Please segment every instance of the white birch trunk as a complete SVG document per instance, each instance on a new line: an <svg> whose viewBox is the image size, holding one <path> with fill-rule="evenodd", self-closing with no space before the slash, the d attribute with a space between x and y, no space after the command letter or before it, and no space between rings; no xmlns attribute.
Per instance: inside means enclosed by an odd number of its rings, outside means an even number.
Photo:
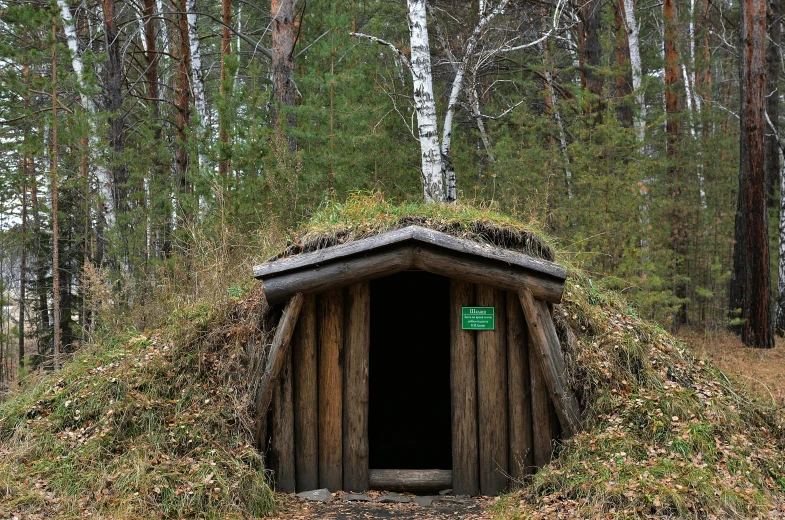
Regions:
<svg viewBox="0 0 785 520"><path fill-rule="evenodd" d="M204 128L208 123L206 107L204 83L203 81L201 57L199 38L197 27L197 19L195 11L195 0L186 0L187 19L191 57L192 79L192 86L194 98L194 103L199 119L199 125L200 129Z"/></svg>
<svg viewBox="0 0 785 520"><path fill-rule="evenodd" d="M163 17L163 0L156 0L156 8L157 12L156 15L162 17L162 21L160 25L161 36L162 40L163 48L166 55L171 55L170 42L166 20Z"/></svg>
<svg viewBox="0 0 785 520"><path fill-rule="evenodd" d="M552 104L551 108L558 131L559 135L559 148L564 162L565 178L568 198L570 201L573 197L572 186L572 176L570 166L569 155L567 151L567 146L566 135L557 105L557 96L552 84L552 76L550 70L546 70L546 79Z"/></svg>
<svg viewBox="0 0 785 520"><path fill-rule="evenodd" d="M779 232L778 249L778 272L777 311L775 322L775 330L780 331L785 329L785 196L781 196L780 200L778 234ZM780 175L781 193L785 194L785 155L780 145L779 153L780 165Z"/></svg>
<svg viewBox="0 0 785 520"><path fill-rule="evenodd" d="M473 55L480 34L495 16L504 9L509 0L502 0L493 11L479 21L465 45L463 58L455 70L455 75L452 85L442 131L441 153L447 188L445 201L454 203L457 199L457 193L455 173L451 158L451 146L452 128L458 99L463 87L467 64ZM425 11L425 4L423 0L423 20Z"/></svg>
<svg viewBox="0 0 785 520"><path fill-rule="evenodd" d="M472 113L477 125L482 141L490 162L495 162L495 158L492 152L492 144L484 124L480 107L479 98L476 88L473 85L470 92L470 105Z"/></svg>
<svg viewBox="0 0 785 520"><path fill-rule="evenodd" d="M84 81L84 67L71 11L66 0L57 0L63 22L67 45L71 54L71 64L78 81L80 99L83 106L88 113L89 134L88 139L91 151L102 149L96 130L95 118L96 112L95 105L86 93ZM96 169L102 212L108 227L113 228L115 221L114 209L115 205L112 179L108 170L103 166L97 165Z"/></svg>
<svg viewBox="0 0 785 520"><path fill-rule="evenodd" d="M410 34L411 60L415 108L418 122L418 133L421 151L421 164L423 180L423 194L426 202L440 202L445 199L442 174L443 166L439 146L436 107L433 92L433 83L426 15L426 0L408 0L407 5Z"/></svg>
<svg viewBox="0 0 785 520"><path fill-rule="evenodd" d="M695 0L690 0L690 10L689 33L689 42L690 62L694 73L695 69ZM700 113L701 109L701 100L695 88L694 74L689 78L692 83L692 96L695 113Z"/></svg>
<svg viewBox="0 0 785 520"><path fill-rule="evenodd" d="M646 109L644 93L642 90L642 65L640 52L639 29L634 11L634 0L623 0L623 3L628 40L633 86L635 93L635 98L639 108L639 111L634 124L638 141L643 142L645 138L645 127Z"/></svg>
<svg viewBox="0 0 785 520"><path fill-rule="evenodd" d="M137 6L136 13L138 27L139 37L140 44L145 55L147 55L147 42L145 36L145 25L151 21L149 20L145 20L144 14L141 6Z"/></svg>

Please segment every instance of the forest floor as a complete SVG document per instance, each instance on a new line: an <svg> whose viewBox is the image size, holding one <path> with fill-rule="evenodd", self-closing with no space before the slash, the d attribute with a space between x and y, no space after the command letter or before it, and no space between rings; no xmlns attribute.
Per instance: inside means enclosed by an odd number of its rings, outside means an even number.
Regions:
<svg viewBox="0 0 785 520"><path fill-rule="evenodd" d="M343 498L344 493L340 492L333 495L333 499L326 503L308 501L290 494L275 494L280 508L273 520L300 520L323 519L342 520L357 519L380 520L404 519L413 520L435 520L461 518L476 520L489 519L495 517L493 505L498 501L496 497L477 497L465 500L435 500L432 504L420 505L414 501L415 495L402 495L409 499L409 503L381 503L377 501L382 492L368 492L371 502L350 502ZM706 356L730 378L742 383L780 409L785 407L785 339L777 338L775 349L761 350L746 347L737 336L726 332L714 333L704 333L683 331L677 335L681 340L690 345L699 357ZM785 504L776 501L768 514L770 518L785 518ZM543 512L545 517L549 517L551 513ZM556 511L552 511L554 516L559 516Z"/></svg>
<svg viewBox="0 0 785 520"><path fill-rule="evenodd" d="M272 520L310 520L315 519L348 520L362 519L367 520L438 520L459 518L473 520L483 520L492 518L492 513L487 509L498 500L494 497L462 497L442 496L420 497L410 494L401 494L400 498L410 500L406 503L385 503L378 501L385 493L371 491L366 494L372 501L361 502L344 500L342 492L335 493L329 502L308 501L291 494L276 494L279 510ZM422 505L415 500L427 499Z"/></svg>
<svg viewBox="0 0 785 520"><path fill-rule="evenodd" d="M746 347L737 336L727 332L714 333L682 332L677 335L681 340L690 345L697 354L706 356L725 373L745 385L780 409L785 408L785 339L777 337L774 349L757 349Z"/></svg>

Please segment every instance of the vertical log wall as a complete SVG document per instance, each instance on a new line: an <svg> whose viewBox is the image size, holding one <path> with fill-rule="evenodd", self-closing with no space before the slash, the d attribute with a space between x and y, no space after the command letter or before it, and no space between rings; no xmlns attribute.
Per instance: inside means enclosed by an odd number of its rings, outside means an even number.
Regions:
<svg viewBox="0 0 785 520"><path fill-rule="evenodd" d="M291 364L284 367L273 404L273 436L270 457L277 489L286 492L327 488L333 491L341 489L362 491L368 489L368 417L370 330L370 284L360 282L345 289L305 297L300 317L292 341ZM344 395L353 397L345 400Z"/></svg>
<svg viewBox="0 0 785 520"><path fill-rule="evenodd" d="M450 304L453 488L456 494L498 494L510 486L509 478L519 480L550 461L554 441L560 434L559 423L536 359L529 352L529 333L517 295L454 279L450 286ZM369 488L369 441L368 434L370 323L370 285L366 282L315 296L306 296L292 342L291 356L285 364L275 391L272 413L272 448L270 454L277 488L282 491L301 491L321 488L363 491ZM461 306L491 306L495 308L496 326L495 331L466 331L461 329Z"/></svg>
<svg viewBox="0 0 785 520"><path fill-rule="evenodd" d="M456 494L498 494L510 486L509 478L519 481L550 461L553 450L553 442L560 434L559 422L544 381L539 373L538 362L529 353L529 333L517 293L505 293L489 287L452 279L451 284L451 333L453 452L453 488ZM461 329L460 317L461 306L494 306L496 319L495 331L466 331Z"/></svg>

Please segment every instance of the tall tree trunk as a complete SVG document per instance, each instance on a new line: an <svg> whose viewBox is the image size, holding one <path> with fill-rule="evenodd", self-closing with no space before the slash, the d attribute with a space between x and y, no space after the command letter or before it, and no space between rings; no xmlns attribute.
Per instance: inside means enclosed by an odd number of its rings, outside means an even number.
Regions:
<svg viewBox="0 0 785 520"><path fill-rule="evenodd" d="M190 191L190 187L187 175L189 167L188 133L191 123L190 51L189 38L189 26L186 14L179 14L178 19L178 29L175 33L175 41L173 47L174 58L178 65L177 76L175 82L175 93L174 97L176 141L175 162L175 173L178 196L177 207L177 216L178 228L182 228L187 219L185 213L186 204L185 197ZM173 0L175 9L181 13L186 13L186 0Z"/></svg>
<svg viewBox="0 0 785 520"><path fill-rule="evenodd" d="M272 50L273 94L279 106L285 109L295 107L295 89L293 79L295 37L294 32L294 23L293 0L271 0L272 34ZM273 114L276 131L281 135L286 134L281 127L282 119L281 115L277 111ZM297 124L293 112L289 111L286 116L287 123L291 128ZM296 150L297 144L293 136L286 136L291 151Z"/></svg>
<svg viewBox="0 0 785 520"><path fill-rule="evenodd" d="M189 59L191 78L191 93L193 97L193 102L198 118L198 125L194 124L192 128L197 137L195 141L198 149L197 156L199 170L206 165L203 143L206 139L210 126L205 94L205 89L202 69L201 48L198 30L195 0L185 0L186 17L188 29Z"/></svg>
<svg viewBox="0 0 785 520"><path fill-rule="evenodd" d="M668 164L668 184L670 211L669 219L671 228L669 239L672 254L670 275L674 283L674 295L683 301L687 296L687 288L685 280L684 263L686 258L689 233L685 207L681 197L682 181L680 173L678 148L681 140L682 82L677 43L678 33L675 0L664 0L663 9L665 22L664 35L665 78L666 140ZM686 303L681 302L673 318L674 329L687 323Z"/></svg>
<svg viewBox="0 0 785 520"><path fill-rule="evenodd" d="M31 208L33 215L33 234L38 242L35 244L36 258L36 282L35 286L38 302L37 311L40 322L40 329L37 334L39 342L39 355L41 352L41 344L46 341L45 351L48 351L49 330L50 326L47 285L47 261L43 245L39 203L37 181L35 171L35 161L31 160L28 166L30 170L30 198Z"/></svg>
<svg viewBox="0 0 785 520"><path fill-rule="evenodd" d="M29 129L26 123L24 127L22 160L21 219L20 277L18 336L18 369L24 368L25 346L25 323L27 272L27 197L29 173L29 162L28 139ZM25 59L22 72L24 83L28 86L29 66ZM23 102L26 114L29 107L29 97L26 93Z"/></svg>
<svg viewBox="0 0 785 520"><path fill-rule="evenodd" d="M201 57L201 49L198 31L196 10L195 5L195 0L186 0L185 5L186 17L188 29L188 42L190 49L190 63L192 78L192 90L194 106L198 115L200 127L205 127L208 123L208 114L206 105L204 81L203 79Z"/></svg>
<svg viewBox="0 0 785 520"><path fill-rule="evenodd" d="M27 217L27 188L28 168L27 169L28 160L26 148L23 154L22 165L23 184L22 187L21 230L20 273L20 283L18 311L18 364L19 368L24 367L25 347L25 323L27 260L27 229L26 225Z"/></svg>
<svg viewBox="0 0 785 520"><path fill-rule="evenodd" d="M67 45L71 54L71 63L78 82L80 99L83 107L88 111L88 125L89 133L88 140L92 151L99 151L101 147L96 129L95 117L96 113L96 106L92 99L87 95L87 90L84 79L84 65L72 14L67 0L57 0L63 22ZM106 227L113 228L115 221L115 209L116 204L111 174L107 168L99 163L95 168L100 196L98 220L102 223L97 227L100 231L98 239L103 245L104 240L103 231Z"/></svg>
<svg viewBox="0 0 785 520"><path fill-rule="evenodd" d="M123 98L122 90L123 72L123 64L120 53L121 45L116 17L116 0L102 0L103 11L105 26L105 43L107 51L106 70L106 86L108 101L107 110L109 114L110 169L113 182L113 194L114 212L122 213L126 204L128 176L123 157L125 144L124 127L124 117L122 112Z"/></svg>
<svg viewBox="0 0 785 520"><path fill-rule="evenodd" d="M775 329L780 336L785 335L785 197L781 196L779 208L778 243L778 281L777 304L777 311L775 325ZM780 193L785 193L785 173L781 170L779 175L780 185ZM780 145L780 162L781 168L785 169L785 155Z"/></svg>
<svg viewBox="0 0 785 520"><path fill-rule="evenodd" d="M742 316L744 320L742 327L742 339L745 344L759 348L769 348L774 347L770 315L770 282L764 151L765 131L765 85L766 5L765 0L743 0L741 11L740 70L741 89L740 126L740 165L739 174L740 212L737 212L736 241L734 252L734 275L737 280L742 280L743 296ZM744 248L737 253L743 243ZM744 236L739 235L740 230Z"/></svg>
<svg viewBox="0 0 785 520"><path fill-rule="evenodd" d="M483 15L464 45L463 58L455 68L455 76L452 83L442 130L441 149L442 176L444 180L446 189L444 201L454 203L457 199L457 183L451 154L452 132L454 118L459 97L463 89L469 61L473 56L480 37L486 27L496 15L503 11L509 0L502 0L489 14ZM471 85L470 94L475 94L475 85ZM427 10L427 0L422 0L425 9ZM427 44L427 26L425 26L425 35ZM426 23L424 14L422 23ZM485 10L481 5L481 13ZM479 102L476 109L479 110Z"/></svg>
<svg viewBox="0 0 785 520"><path fill-rule="evenodd" d="M50 186L52 203L51 207L52 218L53 251L52 262L54 327L53 332L53 347L54 351L53 366L56 371L60 366L60 308L59 275L59 249L58 184L58 137L57 132L58 128L57 119L57 72L56 49L56 24L52 24L52 35L53 39L52 50L52 134L50 165Z"/></svg>
<svg viewBox="0 0 785 520"><path fill-rule="evenodd" d="M704 106L708 106L711 102L712 98L711 50L710 45L710 22L709 18L710 12L709 0L701 0L701 19L702 53L701 58L695 68L695 74L696 78L695 82L697 94L701 96ZM708 134L709 124L708 117L704 117L704 134Z"/></svg>
<svg viewBox="0 0 785 520"><path fill-rule="evenodd" d="M545 103L548 116L552 123L551 127L555 126L558 133L559 149L562 158L565 175L565 189L568 200L573 199L572 182L572 176L565 132L563 123L557 106L558 100L553 84L552 70L554 66L552 62L551 55L547 41L542 41L540 46L543 56L544 68L545 66L544 79Z"/></svg>
<svg viewBox="0 0 785 520"><path fill-rule="evenodd" d="M614 6L615 28L615 41L616 39L615 51L616 65L618 69L616 76L617 119L624 126L633 127L633 112L629 97L632 92L632 75L630 67L630 51L626 26L623 10L624 9L622 0L619 0Z"/></svg>
<svg viewBox="0 0 785 520"><path fill-rule="evenodd" d="M421 170L423 181L423 194L426 202L439 202L445 199L444 179L442 177L443 167L439 143L435 99L433 93L433 83L426 15L426 0L407 0L408 22L410 32L411 64L414 92L414 101L418 124L418 131L421 153Z"/></svg>
<svg viewBox="0 0 785 520"><path fill-rule="evenodd" d="M227 61L231 54L231 34L229 28L232 22L232 5L231 0L222 0L222 20L223 24L222 29L221 52L220 87L220 92L223 108L219 114L219 163L218 165L219 175L222 180L225 190L227 186L228 176L231 163L231 155L229 143L229 135L228 128L229 124L228 109L228 102L231 97L231 87L229 84L230 79L227 74ZM221 196L225 197L226 193Z"/></svg>
<svg viewBox="0 0 785 520"><path fill-rule="evenodd" d="M781 0L768 0L767 21L769 40L768 47L766 51L766 112L771 122L774 126L774 130L766 131L765 152L766 184L769 208L775 206L776 188L779 182L780 163L779 165L780 153L776 132L779 128L779 92L778 88L781 63L781 53L780 48L782 33L781 17L782 15Z"/></svg>
<svg viewBox="0 0 785 520"><path fill-rule="evenodd" d="M644 93L642 89L642 65L640 52L639 31L639 27L635 16L633 0L620 0L619 9L623 12L627 33L632 79L632 86L635 93L636 102L638 106L638 115L635 120L636 134L639 142L643 142L645 137L645 129L646 107Z"/></svg>
<svg viewBox="0 0 785 520"><path fill-rule="evenodd" d="M602 113L604 108L603 97L603 78L599 70L602 65L602 50L599 37L599 33L602 16L602 10L603 4L601 0L587 0L582 4L580 12L583 24L583 51L584 55L583 65L586 88L593 96L590 101L589 110L592 115L595 124L600 124L602 120Z"/></svg>

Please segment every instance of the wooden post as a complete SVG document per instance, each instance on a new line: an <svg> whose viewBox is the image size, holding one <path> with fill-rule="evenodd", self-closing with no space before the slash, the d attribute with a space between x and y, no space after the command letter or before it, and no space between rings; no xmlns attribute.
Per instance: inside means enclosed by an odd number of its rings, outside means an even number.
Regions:
<svg viewBox="0 0 785 520"><path fill-rule="evenodd" d="M346 301L346 334L344 350L345 367L344 386L343 488L348 491L364 491L369 489L369 448L368 425L370 333L370 283L364 282L348 286Z"/></svg>
<svg viewBox="0 0 785 520"><path fill-rule="evenodd" d="M580 409L577 400L568 387L565 377L565 364L558 337L546 302L534 299L531 291L524 287L520 289L518 293L530 334L532 349L544 380L556 410L562 430L568 436L573 435L578 431L580 423Z"/></svg>
<svg viewBox="0 0 785 520"><path fill-rule="evenodd" d="M532 420L533 424L533 452L534 464L538 469L550 463L553 450L553 441L556 435L554 428L550 400L538 359L533 349L529 349L530 363Z"/></svg>
<svg viewBox="0 0 785 520"><path fill-rule="evenodd" d="M296 293L287 303L284 309L274 336L265 367L258 386L255 401L255 409L257 416L257 439L262 439L266 428L266 416L281 368L286 358L289 346L303 301L302 294Z"/></svg>
<svg viewBox="0 0 785 520"><path fill-rule="evenodd" d="M453 490L457 495L479 495L479 475L478 460L476 361L476 349L475 332L461 329L461 307L474 305L474 285L468 282L451 278L450 291L450 332L452 416L452 436Z"/></svg>
<svg viewBox="0 0 785 520"><path fill-rule="evenodd" d="M318 300L319 349L318 354L318 391L319 457L319 486L335 491L342 489L342 415L343 371L344 299L341 289L322 293Z"/></svg>
<svg viewBox="0 0 785 520"><path fill-rule="evenodd" d="M295 469L293 405L292 390L292 362L290 353L284 362L276 389L274 393L275 397L272 419L273 423L272 442L273 458L276 462L275 473L275 487L277 491L291 493L295 491Z"/></svg>
<svg viewBox="0 0 785 520"><path fill-rule="evenodd" d="M508 448L507 362L505 295L504 292L479 284L476 288L476 305L481 306L494 307L496 322L494 331L477 331L478 422L479 426L479 467L481 492L485 495L497 495L507 487L508 457Z"/></svg>
<svg viewBox="0 0 785 520"><path fill-rule="evenodd" d="M533 452L532 409L528 344L528 332L517 294L513 293L507 293L506 305L507 319L508 392L509 408L510 442L509 458L510 474L513 479L520 482L524 476L532 473L534 464Z"/></svg>
<svg viewBox="0 0 785 520"><path fill-rule="evenodd" d="M318 445L317 400L317 334L315 300L315 295L306 295L304 299L300 319L293 340L294 405L295 463L296 491L302 491L318 489Z"/></svg>

